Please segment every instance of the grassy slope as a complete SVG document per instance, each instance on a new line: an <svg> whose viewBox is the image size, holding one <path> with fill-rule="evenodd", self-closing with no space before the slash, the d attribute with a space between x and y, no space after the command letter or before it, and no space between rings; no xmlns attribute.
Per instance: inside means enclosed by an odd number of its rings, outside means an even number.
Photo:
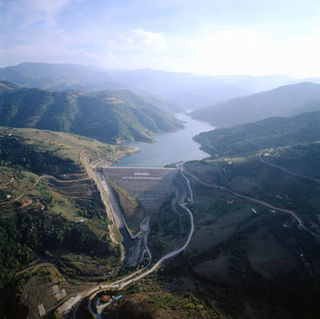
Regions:
<svg viewBox="0 0 320 319"><path fill-rule="evenodd" d="M81 151L85 151L89 156L91 161L94 161L103 157L112 162L134 150L135 149L125 146L116 146L100 142L92 138L89 138L73 134L68 134L61 132L28 128L14 128L0 127L0 136L4 136L10 134L10 133L24 139L25 143L36 146L41 151L48 151L52 152L59 157L69 159L79 164L79 156Z"/></svg>

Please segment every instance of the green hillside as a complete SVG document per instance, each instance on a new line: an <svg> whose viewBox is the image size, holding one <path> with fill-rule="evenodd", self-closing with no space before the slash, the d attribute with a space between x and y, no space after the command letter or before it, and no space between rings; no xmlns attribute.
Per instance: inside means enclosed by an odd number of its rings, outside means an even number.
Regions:
<svg viewBox="0 0 320 319"><path fill-rule="evenodd" d="M220 129L199 135L197 139L213 157L200 161L192 161L184 163L184 170L191 183L194 200L189 206L195 218L195 231L190 244L185 254L180 260L176 259L165 271L168 278L177 277L181 283L192 282L188 287L195 295L200 293L201 299L216 307L223 313L231 318L319 318L318 301L320 297L319 274L320 258L319 252L320 230L320 143L320 112L313 112L289 118L273 118L228 129ZM165 216L160 215L158 223L165 221ZM175 221L179 225L179 217L173 214Z"/></svg>
<svg viewBox="0 0 320 319"><path fill-rule="evenodd" d="M209 153L211 156L220 157L222 156L227 157L241 156L259 152L272 148L286 146L295 143L299 143L312 142L320 140L320 112L312 112L308 113L303 113L299 115L286 118L278 117L262 120L254 123L250 123L229 128L223 128L201 133L193 138L201 144L202 149Z"/></svg>
<svg viewBox="0 0 320 319"><path fill-rule="evenodd" d="M149 99L145 99L125 90L88 93L77 91L56 92L47 90L20 88L6 82L1 82L0 89L0 125L4 126L37 128L74 133L98 139L105 142L114 143L119 143L132 140L153 141L153 132L173 131L183 126L170 114L160 109Z"/></svg>
<svg viewBox="0 0 320 319"><path fill-rule="evenodd" d="M257 318L315 318L319 316L318 302L320 295L319 278L320 280L319 265L320 211L319 198L320 168L319 164L320 152L320 143L312 143L277 149L275 147L270 155L260 157L252 155L239 158L216 159L188 162L184 165L186 175L190 178L195 202L190 206L195 218L196 229L183 262L176 261L174 269L167 270L170 275L174 274L192 279L200 287L203 298L209 300L216 300L215 306L221 307L231 318L247 318L249 313L254 313ZM280 209L293 211L302 223L302 227L292 215Z"/></svg>
<svg viewBox="0 0 320 319"><path fill-rule="evenodd" d="M280 87L272 90L234 99L219 105L213 105L197 110L191 114L195 118L209 122L214 126L221 127L230 126L252 122L275 116L286 116L295 115L303 112L320 110L320 85L306 82L297 84Z"/></svg>
<svg viewBox="0 0 320 319"><path fill-rule="evenodd" d="M0 298L7 301L4 314L8 318L23 318L28 311L35 311L37 298L55 306L57 300L50 298L50 287L54 284L70 293L70 282L98 280L112 271L116 271L119 264L120 253L118 245L113 242L108 229L110 224L98 190L80 162L80 156L84 151L90 161L103 158L107 161L112 162L133 151L130 147L109 145L91 139L59 132L1 127L0 128ZM38 292L27 294L20 300L21 294L29 289ZM21 270L21 278L15 276ZM22 270L29 265L27 271Z"/></svg>
<svg viewBox="0 0 320 319"><path fill-rule="evenodd" d="M319 273L320 259L320 200L320 144L316 142L299 144L293 137L291 143L258 156L253 152L240 157L216 158L184 163L184 172L190 181L193 194L193 202L188 202L188 207L193 213L195 228L190 244L184 253L169 261L165 265L158 273L150 276L127 291L122 291L123 298L117 305L106 308L105 318L117 318L118 314L126 318L199 318L305 318L312 319L320 316L318 302L320 296ZM161 256L173 247L181 246L190 226L184 212L173 208L178 198L174 198L162 208L153 220L148 242L154 258ZM184 179L178 175L176 182L182 197L186 197L188 193ZM288 211L297 215L296 219Z"/></svg>

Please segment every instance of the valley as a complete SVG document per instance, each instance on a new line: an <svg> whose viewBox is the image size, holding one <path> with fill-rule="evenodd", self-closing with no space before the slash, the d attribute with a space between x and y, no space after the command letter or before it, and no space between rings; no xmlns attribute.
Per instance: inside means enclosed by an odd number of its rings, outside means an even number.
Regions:
<svg viewBox="0 0 320 319"><path fill-rule="evenodd" d="M273 117L229 128L214 128L185 114L171 114L164 103L149 97L141 97L124 90L93 92L68 91L56 92L46 90L22 88L2 81L0 99L6 127L0 127L0 203L1 309L2 318L169 318L295 318L316 318L319 314L315 301L320 298L319 279L320 244L319 185L320 177L319 164L319 112L314 110L287 117ZM304 85L299 88L311 87L311 97L306 99L308 106L317 96L317 86ZM295 101L294 108L304 110L303 99ZM266 95L275 94L271 91L254 96L254 103ZM96 108L81 118L79 114L90 107ZM121 130L107 124L118 123ZM31 109L24 117L26 107ZM60 131L82 133L77 135Z"/></svg>
<svg viewBox="0 0 320 319"><path fill-rule="evenodd" d="M1 32L0 37L0 319L320 319L320 48L319 41L320 1L247 1L229 0L174 1L28 0L0 1Z"/></svg>
<svg viewBox="0 0 320 319"><path fill-rule="evenodd" d="M2 162L10 162L9 167L1 170L3 199L0 204L8 211L6 218L10 218L11 205L20 204L21 213L29 211L33 224L39 218L32 211L45 211L52 222L59 215L62 223L73 223L83 235L85 225L101 240L109 234L108 245L115 248L112 258L98 257L100 252L93 253L94 237L81 246L82 252L69 246L63 250L53 247L50 252L39 250L28 238L26 242L31 248L29 257L21 256L24 261L12 273L15 277L3 278L12 286L10 300L17 300L19 309L7 304L5 310L13 318L21 316L27 304L31 318L37 318L43 314L50 316L113 318L116 312L124 312L137 307L137 313L151 316L150 311L160 314L151 304L158 303L179 317L196 317L200 308L204 318L227 318L235 313L246 315L248 304L257 317L274 315L277 319L303 310L305 305L300 293L293 289L297 285L307 290L310 297L317 298L319 292L313 280L318 276L318 250L320 231L318 216L318 186L320 174L316 159L320 151L315 132L309 136L298 125L288 131L288 137L293 134L297 143L288 145L285 139L272 141L272 136L268 137L268 144L261 143L261 135L267 136L269 130L260 131L258 126L255 134L244 126L235 129L250 133L251 138L246 147L234 147L238 141L244 143L240 134L233 135L232 146L228 146L230 128L224 135L226 142L218 140L224 147L223 153L211 135L219 136L221 129L200 134L202 146L212 157L175 164L172 168L142 167L127 167L111 166L119 157L137 152L133 147L107 145L74 135L30 129L2 129ZM59 156L54 161L67 161L68 165L33 165L34 155L49 150ZM93 196L96 200L101 196L101 213L95 216L85 209ZM278 291L276 303L265 294L271 289L275 289L280 278L287 286ZM119 301L103 305L98 302L103 294L121 296ZM42 294L28 297L28 291L35 285L40 285ZM10 150L12 142L18 154L29 153L28 159L13 156ZM25 167L26 175L12 173L19 167ZM35 174L29 186L26 180L29 170ZM40 195L34 190L40 188L49 191L48 195ZM287 120L289 128L292 122L299 123L299 116ZM74 203L83 211L72 213ZM286 301L282 294L291 294L291 299ZM318 310L310 307L311 318ZM303 134L304 143L300 143L299 134ZM172 275L177 277L172 283ZM266 286L275 288L261 289ZM278 125L276 120L271 125ZM301 165L306 160L308 165Z"/></svg>

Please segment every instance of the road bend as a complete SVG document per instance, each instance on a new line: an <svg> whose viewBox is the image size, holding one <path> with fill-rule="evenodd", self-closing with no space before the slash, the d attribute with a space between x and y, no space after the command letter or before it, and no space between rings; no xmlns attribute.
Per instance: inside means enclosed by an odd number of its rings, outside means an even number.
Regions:
<svg viewBox="0 0 320 319"><path fill-rule="evenodd" d="M313 177L299 174L296 173L288 170L288 169L285 168L272 163L267 161L266 160L262 158L261 154L258 154L257 157L258 160L267 165L271 167L277 168L278 169L288 174L296 177L300 177L301 178L310 180L319 184L320 184L320 180Z"/></svg>
<svg viewBox="0 0 320 319"><path fill-rule="evenodd" d="M298 224L298 228L303 230L307 232L312 235L312 236L318 240L320 240L320 235L313 232L305 226L302 220L294 211L278 207L263 201L250 197L237 193L226 187L215 184L210 184L202 181L196 176L190 172L188 170L188 175L192 177L195 181L207 187L218 189L236 197L241 198L246 200L266 207L271 209L291 215L297 223Z"/></svg>
<svg viewBox="0 0 320 319"><path fill-rule="evenodd" d="M90 295L88 304L88 308L90 312L95 318L100 319L101 315L103 309L97 314L93 308L93 301L97 294L102 291L106 289L116 289L120 290L131 284L140 280L157 270L163 262L177 255L186 249L190 242L194 231L194 220L193 215L191 211L182 200L179 204L180 207L186 211L190 219L190 230L186 241L183 246L174 250L160 258L151 268L149 268L151 261L152 256L149 248L147 244L147 235L145 238L145 247L150 258L148 265L144 268L133 273L123 278L112 283L105 284L98 287L92 289L82 294L82 299ZM193 202L193 194L190 182L188 178L183 171L183 165L180 165L179 168L181 174L186 181L189 191L190 198L190 202ZM76 318L76 314L74 312L74 318ZM78 308L78 304L76 308Z"/></svg>

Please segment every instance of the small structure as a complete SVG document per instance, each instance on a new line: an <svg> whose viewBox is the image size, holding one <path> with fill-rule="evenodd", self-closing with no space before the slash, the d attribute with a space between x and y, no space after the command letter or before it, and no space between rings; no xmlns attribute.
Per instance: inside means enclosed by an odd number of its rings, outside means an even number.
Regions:
<svg viewBox="0 0 320 319"><path fill-rule="evenodd" d="M112 301L111 303L114 303L118 301L122 298L122 295L117 295Z"/></svg>
<svg viewBox="0 0 320 319"><path fill-rule="evenodd" d="M284 228L288 228L288 225L284 223L283 226Z"/></svg>
<svg viewBox="0 0 320 319"><path fill-rule="evenodd" d="M38 308L39 316L42 317L46 314L46 312L45 308L43 304L39 304L41 305L38 305Z"/></svg>
<svg viewBox="0 0 320 319"><path fill-rule="evenodd" d="M252 213L257 214L257 211L253 208L251 208L251 212L254 212Z"/></svg>
<svg viewBox="0 0 320 319"><path fill-rule="evenodd" d="M100 299L102 303L106 303L110 301L112 297L111 295L102 295L100 298Z"/></svg>

